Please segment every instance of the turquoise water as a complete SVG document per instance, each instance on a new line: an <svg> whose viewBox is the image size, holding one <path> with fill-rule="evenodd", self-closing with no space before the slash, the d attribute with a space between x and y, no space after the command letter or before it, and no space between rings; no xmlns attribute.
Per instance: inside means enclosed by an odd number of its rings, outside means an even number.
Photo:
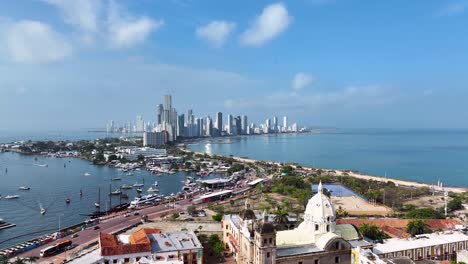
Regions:
<svg viewBox="0 0 468 264"><path fill-rule="evenodd" d="M437 183L439 178L446 185L468 187L468 130L417 130L349 129L311 134L261 135L205 140L189 146L191 150L210 153L247 157L255 159L283 162L295 162L308 166L333 169L348 169L357 170L363 173L401 179L432 183Z"/></svg>
<svg viewBox="0 0 468 264"><path fill-rule="evenodd" d="M15 239L10 239L16 236L39 231L54 230L58 229L60 216L60 226L69 226L80 222L86 219L84 215L95 211L94 202L98 199L99 187L101 191L101 210L105 210L109 203L109 187L113 190L124 184L132 185L137 182L146 184L142 187L145 191L157 180L159 184L157 188L165 195L179 192L183 185L181 181L186 179L187 173L181 172L156 176L146 171L133 171L133 176L128 176L123 172L111 167L93 165L89 162L81 159L57 158L49 158L37 156L38 160L34 160L35 156L20 155L15 153L0 153L0 193L4 197L8 195L19 194L20 198L16 200L0 199L0 218L17 225L16 227L3 230L0 230L0 249L38 235L28 235ZM128 194L130 199L138 195L134 188L130 190L121 190ZM112 196L112 207L120 202L119 196ZM45 215L40 215L39 203L48 210ZM31 191L18 191L19 186L29 186ZM121 177L122 181L110 181L114 177ZM72 199L70 204L65 203L66 198ZM41 167L37 164L47 164L49 167ZM220 175L210 175L210 177L220 177ZM84 192L80 198L80 190ZM84 176L85 172L92 175ZM5 173L5 168L8 168L8 173Z"/></svg>

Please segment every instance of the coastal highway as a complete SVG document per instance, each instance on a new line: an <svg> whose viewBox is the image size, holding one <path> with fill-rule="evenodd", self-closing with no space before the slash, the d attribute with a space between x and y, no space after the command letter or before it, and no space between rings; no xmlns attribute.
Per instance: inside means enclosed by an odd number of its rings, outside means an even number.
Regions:
<svg viewBox="0 0 468 264"><path fill-rule="evenodd" d="M164 214L169 214L175 212L180 211L182 207L191 203L188 199L177 201L174 208L168 208L164 205L152 206L138 210L139 214L136 217L132 211L129 217L125 217L123 213L109 219L101 221L98 225L99 229L95 230L93 226L77 233L79 237L73 238L67 236L55 241L19 255L18 257L22 258L32 256L38 256L41 250L61 241L67 240L71 240L73 244L77 246L76 248L48 258L42 258L38 261L41 263L60 263L72 253L79 250L84 246L98 240L99 232L108 233L112 233L141 222L141 216L146 214L150 220L154 220Z"/></svg>

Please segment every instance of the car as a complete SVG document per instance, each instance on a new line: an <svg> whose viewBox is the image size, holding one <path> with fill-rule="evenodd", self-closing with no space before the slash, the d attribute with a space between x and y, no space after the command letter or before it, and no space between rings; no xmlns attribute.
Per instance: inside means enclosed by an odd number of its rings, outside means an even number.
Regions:
<svg viewBox="0 0 468 264"><path fill-rule="evenodd" d="M131 214L128 213L124 214L124 217L130 217L130 215Z"/></svg>
<svg viewBox="0 0 468 264"><path fill-rule="evenodd" d="M96 230L100 229L100 226L94 226L93 229Z"/></svg>
<svg viewBox="0 0 468 264"><path fill-rule="evenodd" d="M79 235L80 234L76 233L72 235L71 238L75 238L79 236Z"/></svg>
<svg viewBox="0 0 468 264"><path fill-rule="evenodd" d="M137 210L135 213L134 211L134 216L140 215L140 214Z"/></svg>
<svg viewBox="0 0 468 264"><path fill-rule="evenodd" d="M195 221L195 219L193 218L186 218L185 221Z"/></svg>

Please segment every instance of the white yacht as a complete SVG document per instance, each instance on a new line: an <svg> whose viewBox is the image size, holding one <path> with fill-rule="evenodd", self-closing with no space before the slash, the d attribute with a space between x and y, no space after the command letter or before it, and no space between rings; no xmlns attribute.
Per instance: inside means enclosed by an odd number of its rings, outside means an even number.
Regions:
<svg viewBox="0 0 468 264"><path fill-rule="evenodd" d="M130 202L130 204L129 208L135 208L139 206L144 204L148 204L154 201L160 200L160 196L156 194L147 194L149 195L144 195L140 197L136 197L134 200Z"/></svg>

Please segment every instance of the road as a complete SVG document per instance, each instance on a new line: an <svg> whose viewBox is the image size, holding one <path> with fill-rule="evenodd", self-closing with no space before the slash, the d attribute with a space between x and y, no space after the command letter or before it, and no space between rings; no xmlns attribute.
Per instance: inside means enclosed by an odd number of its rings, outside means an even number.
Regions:
<svg viewBox="0 0 468 264"><path fill-rule="evenodd" d="M175 212L180 211L182 207L192 203L187 199L178 201L177 202L174 208L167 208L163 205L153 206L138 210L139 215L135 216L132 212L129 217L126 217L122 214L106 220L101 221L98 225L99 229L96 230L92 227L79 232L77 238L71 238L71 235L67 236L55 241L19 255L20 258L35 256L39 256L40 251L43 249L65 240L71 240L73 244L77 246L76 248L57 255L38 260L42 263L61 263L72 253L80 250L85 246L93 242L98 240L99 232L108 233L113 233L141 222L141 216L147 214L149 220L154 220L164 214L169 214Z"/></svg>

